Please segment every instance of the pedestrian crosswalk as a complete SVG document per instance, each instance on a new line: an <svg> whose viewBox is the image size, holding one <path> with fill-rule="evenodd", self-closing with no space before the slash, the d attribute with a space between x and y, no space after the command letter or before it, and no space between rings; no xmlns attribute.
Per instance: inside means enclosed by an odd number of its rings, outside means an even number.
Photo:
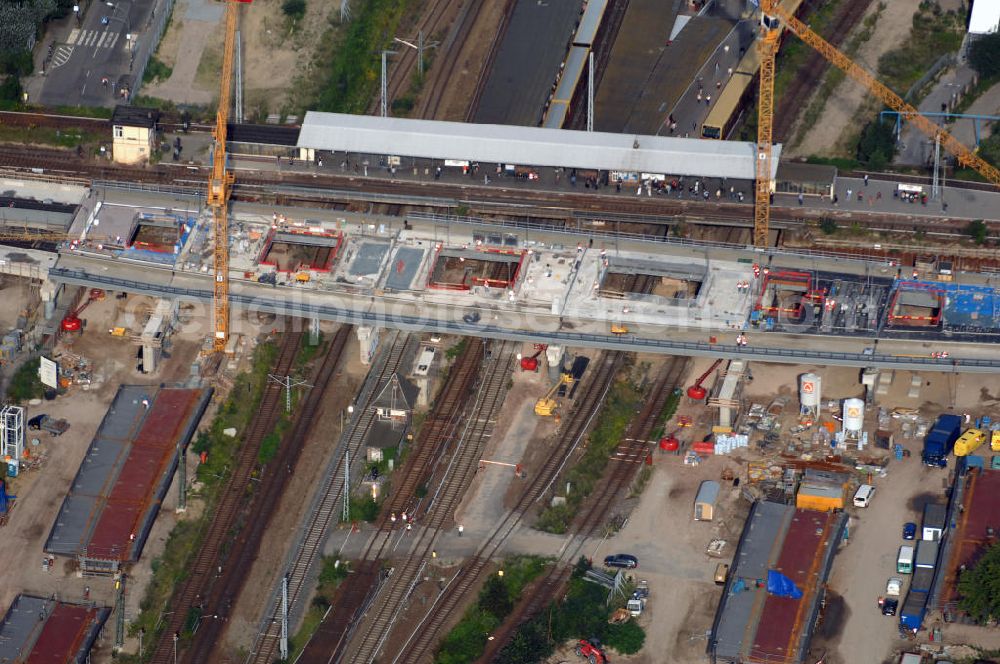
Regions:
<svg viewBox="0 0 1000 664"><path fill-rule="evenodd" d="M100 30L82 29L73 29L67 41L69 45L81 47L87 47L113 49L117 43L121 35L120 30L112 30L104 29Z"/></svg>
<svg viewBox="0 0 1000 664"><path fill-rule="evenodd" d="M53 53L51 67L54 68L64 65L71 57L75 46L67 45L59 45Z"/></svg>

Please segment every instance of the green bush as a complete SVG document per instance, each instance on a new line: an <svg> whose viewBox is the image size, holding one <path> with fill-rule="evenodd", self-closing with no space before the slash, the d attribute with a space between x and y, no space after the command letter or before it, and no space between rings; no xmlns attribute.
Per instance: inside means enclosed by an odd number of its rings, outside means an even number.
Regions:
<svg viewBox="0 0 1000 664"><path fill-rule="evenodd" d="M988 237L988 226L981 220L976 220L969 222L966 228L966 232L973 240L977 245L981 245L985 243Z"/></svg>
<svg viewBox="0 0 1000 664"><path fill-rule="evenodd" d="M306 0L284 0L282 6L282 10L284 14L294 21L300 20L304 17L307 7Z"/></svg>
<svg viewBox="0 0 1000 664"><path fill-rule="evenodd" d="M143 83L151 83L160 80L168 80L172 74L172 68L168 66L161 61L154 55L149 60L143 75Z"/></svg>
<svg viewBox="0 0 1000 664"><path fill-rule="evenodd" d="M490 576L478 596L476 604L470 608L462 619L443 640L440 648L435 657L435 664L467 664L475 661L481 656L490 634L497 629L514 608L515 600L519 599L525 587L545 569L548 561L536 556L518 556L502 562L503 577L496 573Z"/></svg>
<svg viewBox="0 0 1000 664"><path fill-rule="evenodd" d="M281 441L281 436L276 432L272 432L263 437L258 454L258 461L262 464L266 464L276 457Z"/></svg>
<svg viewBox="0 0 1000 664"><path fill-rule="evenodd" d="M891 161L895 153L895 138L892 124L882 122L877 119L868 123L862 131L857 148L857 159L871 170L880 170L886 167Z"/></svg>
<svg viewBox="0 0 1000 664"><path fill-rule="evenodd" d="M821 231L826 235L831 235L835 234L838 228L837 221L831 217L823 217L820 222L819 226Z"/></svg>
<svg viewBox="0 0 1000 664"><path fill-rule="evenodd" d="M1000 33L996 32L990 34L978 36L971 42L969 50L969 63L983 78L994 77L1000 75Z"/></svg>
<svg viewBox="0 0 1000 664"><path fill-rule="evenodd" d="M351 521L358 521L373 522L378 518L381 508L381 504L369 495L361 497L351 497L349 504L349 510Z"/></svg>
<svg viewBox="0 0 1000 664"><path fill-rule="evenodd" d="M41 383L38 373L40 362L40 358L34 358L21 365L11 379L8 391L8 396L14 403L22 403L34 398L42 398L46 387Z"/></svg>
<svg viewBox="0 0 1000 664"><path fill-rule="evenodd" d="M642 649L645 639L645 632L634 620L620 624L608 624L604 631L604 644L616 650L620 653L628 655L637 653Z"/></svg>

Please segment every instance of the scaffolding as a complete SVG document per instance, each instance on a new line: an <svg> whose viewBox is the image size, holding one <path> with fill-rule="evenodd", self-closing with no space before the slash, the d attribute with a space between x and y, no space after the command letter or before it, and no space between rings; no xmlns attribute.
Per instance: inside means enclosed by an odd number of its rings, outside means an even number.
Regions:
<svg viewBox="0 0 1000 664"><path fill-rule="evenodd" d="M8 466L8 475L16 476L24 450L24 409L18 406L6 405L0 411L0 444L4 460Z"/></svg>

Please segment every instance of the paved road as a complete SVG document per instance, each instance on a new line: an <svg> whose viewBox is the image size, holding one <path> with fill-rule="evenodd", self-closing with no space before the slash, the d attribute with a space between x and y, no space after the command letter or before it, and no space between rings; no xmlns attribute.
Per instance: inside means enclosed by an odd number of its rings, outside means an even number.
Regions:
<svg viewBox="0 0 1000 664"><path fill-rule="evenodd" d="M966 65L961 65L943 74L934 87L918 106L918 111L938 113L954 107L958 101L960 90L970 85L975 75L974 71ZM933 141L912 125L904 123L899 142L899 150L894 163L908 165L926 165L933 160L934 148ZM972 140L966 144L973 145Z"/></svg>
<svg viewBox="0 0 1000 664"><path fill-rule="evenodd" d="M994 85L972 103L966 112L968 114L1000 116L1000 83ZM963 120L952 124L949 130L960 142L971 147L975 142L975 133L973 121ZM983 121L980 125L980 140L989 136L992 123Z"/></svg>
<svg viewBox="0 0 1000 664"><path fill-rule="evenodd" d="M141 39L149 38L148 26L158 0L95 0L80 22L71 20L54 29L47 39L53 46L51 58L42 75L32 78L27 87L31 100L47 105L113 106L122 99L121 90L130 86L133 56Z"/></svg>

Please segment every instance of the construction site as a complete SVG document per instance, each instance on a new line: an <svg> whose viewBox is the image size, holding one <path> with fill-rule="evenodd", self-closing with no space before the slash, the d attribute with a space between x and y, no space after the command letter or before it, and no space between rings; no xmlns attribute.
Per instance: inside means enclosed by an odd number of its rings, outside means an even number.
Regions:
<svg viewBox="0 0 1000 664"><path fill-rule="evenodd" d="M996 251L1000 176L981 131L999 109L977 108L968 55L1000 19L996 1L922 3L910 11L865 0L660 3L648 0L565 2L434 0L388 11L377 2L286 3L144 0L53 17L39 33L38 76L26 80L21 105L1 113L0 193L0 383L6 395L0 413L0 554L13 570L0 585L0 661L186 664L513 662L814 664L980 662L1000 653L1000 637L975 580L998 554L1000 292ZM926 165L906 170L844 157L842 137L872 130L827 116L842 106L850 116L895 119L893 155L923 150ZM954 18L957 49L920 63L912 81L881 83L884 63ZM365 70L337 69L335 104L314 77L360 47ZM839 149L812 155L803 147L839 131ZM94 118L71 110L88 105L109 107ZM100 139L69 148L68 132ZM975 143L956 138L972 118Z"/></svg>

